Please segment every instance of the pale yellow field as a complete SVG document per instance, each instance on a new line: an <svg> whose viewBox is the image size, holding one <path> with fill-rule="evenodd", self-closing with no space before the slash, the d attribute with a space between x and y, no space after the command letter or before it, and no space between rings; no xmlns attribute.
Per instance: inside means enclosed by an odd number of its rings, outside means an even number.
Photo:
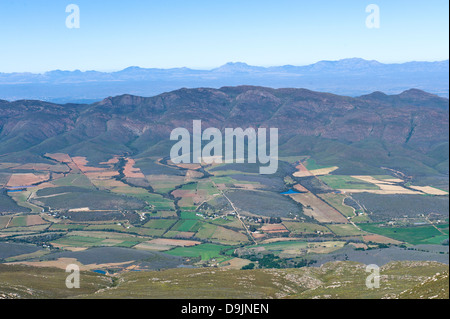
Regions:
<svg viewBox="0 0 450 319"><path fill-rule="evenodd" d="M78 208L70 209L69 212L85 212L90 211L89 207L84 207L82 208Z"/></svg>
<svg viewBox="0 0 450 319"><path fill-rule="evenodd" d="M287 195L296 201L300 203L305 207L310 207L312 209L304 208L304 213L322 223L348 223L348 220L340 213L335 209L311 193L306 193L302 194L297 194Z"/></svg>
<svg viewBox="0 0 450 319"><path fill-rule="evenodd" d="M211 239L216 239L231 242L236 242L234 243L241 242L247 242L248 240L247 236L242 233L238 232L218 226L215 231L211 237Z"/></svg>
<svg viewBox="0 0 450 319"><path fill-rule="evenodd" d="M63 163L68 163L73 162L68 154L59 153L51 154L46 153L45 156L55 160L56 161Z"/></svg>
<svg viewBox="0 0 450 319"><path fill-rule="evenodd" d="M227 261L222 264L221 263L221 268L224 269L241 269L242 267L247 265L251 263L252 262L246 259L237 258L233 258L233 259Z"/></svg>
<svg viewBox="0 0 450 319"><path fill-rule="evenodd" d="M185 182L189 182L203 177L203 173L193 170L188 170L188 171L185 176Z"/></svg>
<svg viewBox="0 0 450 319"><path fill-rule="evenodd" d="M393 187L389 189L379 190L375 190L355 189L342 189L338 190L345 194L346 193L369 193L383 195L393 195L397 194L402 195L400 194L407 195L414 195L423 194L420 192L409 190L401 187L397 188Z"/></svg>
<svg viewBox="0 0 450 319"><path fill-rule="evenodd" d="M188 240L168 239L162 238L158 238L148 241L147 243L153 244L164 245L176 246L187 247L193 246L201 244L201 242L197 241Z"/></svg>
<svg viewBox="0 0 450 319"><path fill-rule="evenodd" d="M311 170L310 173L315 176L327 175L334 171L338 169L340 167L335 166L334 167L330 167L321 169Z"/></svg>
<svg viewBox="0 0 450 319"><path fill-rule="evenodd" d="M306 167L302 164L301 163L297 166L296 167L298 171L293 174L294 177L302 177L313 176L311 172L308 169L307 171Z"/></svg>
<svg viewBox="0 0 450 319"><path fill-rule="evenodd" d="M381 235L371 234L373 235L367 235L363 236L364 241L366 242L370 242L388 244L397 244L395 245L401 244L401 242Z"/></svg>
<svg viewBox="0 0 450 319"><path fill-rule="evenodd" d="M331 241L329 242L312 243L308 245L308 253L313 253L324 254L332 252L341 248L345 246L345 242L341 241Z"/></svg>
<svg viewBox="0 0 450 319"><path fill-rule="evenodd" d="M74 264L79 266L81 271L85 271L92 270L100 268L110 268L117 267L129 264L135 261L129 261L121 263L96 264L82 265L77 259L73 258L60 258L56 260L36 262L19 262L5 263L12 265L18 264L30 266L35 267L45 267L56 268L65 270L68 265Z"/></svg>
<svg viewBox="0 0 450 319"><path fill-rule="evenodd" d="M173 248L175 246L152 244L148 242L144 242L134 246L135 249L153 251L166 251Z"/></svg>
<svg viewBox="0 0 450 319"><path fill-rule="evenodd" d="M107 170L104 168L100 168L87 166L88 162L86 158L87 157L83 157L77 156L79 157L73 157L72 160L79 169L81 171L84 173L89 172L99 172Z"/></svg>
<svg viewBox="0 0 450 319"><path fill-rule="evenodd" d="M420 191L427 194L434 195L448 195L448 192L442 191L444 190L437 189L433 187L429 186L409 186L412 188Z"/></svg>
<svg viewBox="0 0 450 319"><path fill-rule="evenodd" d="M381 188L377 190L367 189L341 189L340 191L343 193L368 193L385 195L394 194L409 194L407 195L423 194L420 192L407 189L399 185L395 185L393 182L386 180L378 180L371 176L356 176L350 176L363 181L369 183L373 184Z"/></svg>
<svg viewBox="0 0 450 319"><path fill-rule="evenodd" d="M133 159L127 158L127 162L124 168L123 174L124 172L125 177L130 178L145 178L144 174L143 174L139 168L134 167L135 163L135 162Z"/></svg>

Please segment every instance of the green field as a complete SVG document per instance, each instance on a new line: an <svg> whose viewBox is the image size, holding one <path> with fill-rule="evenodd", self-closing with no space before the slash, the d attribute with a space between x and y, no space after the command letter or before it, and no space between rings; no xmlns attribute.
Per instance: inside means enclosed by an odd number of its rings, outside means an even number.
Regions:
<svg viewBox="0 0 450 319"><path fill-rule="evenodd" d="M163 237L168 238L178 238L180 237L185 238L189 238L193 236L195 234L191 232L188 232L190 233L175 231L172 230L165 232Z"/></svg>
<svg viewBox="0 0 450 319"><path fill-rule="evenodd" d="M216 188L212 182L208 180L209 181L204 181L198 182L197 190L199 191L203 190L206 191L207 195L212 195L220 193L218 189Z"/></svg>
<svg viewBox="0 0 450 319"><path fill-rule="evenodd" d="M9 227L23 227L27 226L27 216L16 216L18 217L14 217Z"/></svg>
<svg viewBox="0 0 450 319"><path fill-rule="evenodd" d="M236 184L243 183L228 176L227 177L225 173L224 174L223 176L217 176L211 177L211 179L214 183L219 184ZM245 182L245 183L250 184L257 184L255 183L249 182ZM234 173L242 174L242 172L236 172ZM216 175L218 174L216 173L215 173Z"/></svg>
<svg viewBox="0 0 450 319"><path fill-rule="evenodd" d="M160 175L147 175L146 177L154 191L161 194L165 194L169 193L175 189L175 188L184 183L184 176L163 175L164 177Z"/></svg>
<svg viewBox="0 0 450 319"><path fill-rule="evenodd" d="M89 225L89 226L85 228L85 230L92 231L96 230L99 231L109 231L126 232L124 231L128 230L121 225L113 224L101 224L97 225Z"/></svg>
<svg viewBox="0 0 450 319"><path fill-rule="evenodd" d="M195 215L198 213L186 211L181 211L180 216L181 219L188 219L199 220L203 219L202 217Z"/></svg>
<svg viewBox="0 0 450 319"><path fill-rule="evenodd" d="M86 227L87 227L86 225L74 224L54 224L48 229L53 230L68 230L66 231L73 230L82 230Z"/></svg>
<svg viewBox="0 0 450 319"><path fill-rule="evenodd" d="M99 243L105 239L101 238L91 237L81 236L67 236L54 241L54 243L63 245L79 247L89 247L97 245L99 245Z"/></svg>
<svg viewBox="0 0 450 319"><path fill-rule="evenodd" d="M334 233L338 236L356 236L365 234L365 232L359 230L351 224L344 224L340 225L327 225L328 228Z"/></svg>
<svg viewBox="0 0 450 319"><path fill-rule="evenodd" d="M29 212L31 209L23 207L18 205L15 200L14 200L9 196L8 196L6 192L0 190L0 213L7 212L5 213L25 212ZM11 196L15 195L20 193L14 193Z"/></svg>
<svg viewBox="0 0 450 319"><path fill-rule="evenodd" d="M448 238L448 224L446 225L447 229L445 231L445 226L442 227L444 231L447 235L444 235L432 226L422 226L400 227L380 227L379 224L359 224L358 226L365 231L381 235L405 242L415 245L422 244L439 244L443 241Z"/></svg>
<svg viewBox="0 0 450 319"><path fill-rule="evenodd" d="M352 218L352 221L355 223L364 223L371 222L371 220L368 215L364 214L365 215L359 215Z"/></svg>
<svg viewBox="0 0 450 319"><path fill-rule="evenodd" d="M179 189L184 190L189 190L196 191L197 189L197 183L191 183L184 185Z"/></svg>
<svg viewBox="0 0 450 319"><path fill-rule="evenodd" d="M304 164L305 167L309 170L314 170L326 168L331 166L325 166L317 164L317 162L313 159L309 158Z"/></svg>
<svg viewBox="0 0 450 319"><path fill-rule="evenodd" d="M147 228L148 228L165 230L169 228L173 225L175 224L176 220L174 219L152 219L143 226Z"/></svg>
<svg viewBox="0 0 450 319"><path fill-rule="evenodd" d="M231 246L227 246L212 244L201 244L201 245L190 247L178 247L172 250L166 252L166 253L174 256L191 257L200 257L202 261L206 261L215 258L221 257L220 252L230 247Z"/></svg>
<svg viewBox="0 0 450 319"><path fill-rule="evenodd" d="M231 216L227 216L224 220L224 218L217 218L213 220L209 221L209 223L217 225L230 227L234 228L243 229L243 226L239 219Z"/></svg>
<svg viewBox="0 0 450 319"><path fill-rule="evenodd" d="M58 186L73 186L94 189L94 187L90 181L85 175L81 174L70 174L65 177L58 179L54 180L53 183Z"/></svg>
<svg viewBox="0 0 450 319"><path fill-rule="evenodd" d="M167 231L164 229L159 229L141 228L134 228L134 232L135 232L141 235L148 236L156 237L160 237Z"/></svg>
<svg viewBox="0 0 450 319"><path fill-rule="evenodd" d="M318 231L325 233L330 233L330 230L323 226L317 224L300 222L283 222L284 226L293 234L299 235L300 234L310 234L315 233Z"/></svg>
<svg viewBox="0 0 450 319"><path fill-rule="evenodd" d="M173 210L174 206L173 202L169 199L165 198L162 196L157 194L153 194L146 191L144 192L146 193L132 194L130 193L129 195L144 201L148 203L154 207L154 209L159 210Z"/></svg>
<svg viewBox="0 0 450 319"><path fill-rule="evenodd" d="M279 241L281 242L276 242L270 243L251 246L248 247L250 248L254 248L263 247L267 250L274 252L281 252L286 249L294 247L307 247L308 243L304 241Z"/></svg>
<svg viewBox="0 0 450 319"><path fill-rule="evenodd" d="M218 226L210 224L204 222L196 234L195 237L202 239L208 239L212 237Z"/></svg>
<svg viewBox="0 0 450 319"><path fill-rule="evenodd" d="M31 210L32 213L40 213L42 210L42 208L36 205L34 205L28 202L28 199L31 194L31 191L22 191L24 192L13 193L12 192L11 197L20 207L24 207L26 209L23 211L27 211L27 209Z"/></svg>
<svg viewBox="0 0 450 319"><path fill-rule="evenodd" d="M174 225L171 230L185 232L196 232L199 228L201 224L196 220L191 220L185 219L187 220L181 220Z"/></svg>
<svg viewBox="0 0 450 319"><path fill-rule="evenodd" d="M10 217L8 216L0 216L0 229L5 228L8 223L10 219Z"/></svg>
<svg viewBox="0 0 450 319"><path fill-rule="evenodd" d="M343 202L346 196L341 194L325 193L327 194L319 194L319 197L326 201L327 203L336 209L345 216L347 217L351 217L355 216L354 209L351 207L343 204Z"/></svg>

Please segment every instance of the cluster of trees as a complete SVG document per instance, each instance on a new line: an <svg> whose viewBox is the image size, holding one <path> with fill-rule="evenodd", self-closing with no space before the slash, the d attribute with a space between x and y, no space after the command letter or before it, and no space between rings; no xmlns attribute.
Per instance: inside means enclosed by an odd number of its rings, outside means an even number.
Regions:
<svg viewBox="0 0 450 319"><path fill-rule="evenodd" d="M278 224L282 223L282 219L279 217L272 217L268 218L262 219L262 223L271 224Z"/></svg>
<svg viewBox="0 0 450 319"><path fill-rule="evenodd" d="M47 247L52 249L54 247L50 243L64 236L66 234L62 233L48 233L46 234L29 236L27 237L8 237L1 239L0 240L1 241L9 241L19 243L25 243L32 244L40 246L46 245Z"/></svg>
<svg viewBox="0 0 450 319"><path fill-rule="evenodd" d="M256 266L254 262L258 262L258 268L273 269L273 268L277 269L286 268L300 268L308 266L317 262L317 261L313 260L299 259L289 259L281 258L272 254L267 254L263 255L254 255L247 258L253 262L241 268L244 270L254 269Z"/></svg>

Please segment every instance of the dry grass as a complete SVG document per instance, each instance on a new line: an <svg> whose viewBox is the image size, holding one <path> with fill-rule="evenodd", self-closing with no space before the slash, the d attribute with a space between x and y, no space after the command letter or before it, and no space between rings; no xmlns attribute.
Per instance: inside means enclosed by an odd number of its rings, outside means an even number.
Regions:
<svg viewBox="0 0 450 319"><path fill-rule="evenodd" d="M233 259L227 261L221 264L221 269L240 269L245 266L251 263L252 262L246 259L237 258L233 258Z"/></svg>
<svg viewBox="0 0 450 319"><path fill-rule="evenodd" d="M21 174L12 174L7 184L8 187L13 187L26 186L36 184L44 181L49 179L50 178L50 174L41 174L27 173L23 173Z"/></svg>
<svg viewBox="0 0 450 319"><path fill-rule="evenodd" d="M335 166L333 167L324 168L320 169L312 170L309 172L315 176L327 175L334 171L338 169L340 167Z"/></svg>
<svg viewBox="0 0 450 319"><path fill-rule="evenodd" d="M108 165L112 167L113 166L119 162L119 158L118 156L114 156L114 157L106 162L101 162L100 164L104 165Z"/></svg>
<svg viewBox="0 0 450 319"><path fill-rule="evenodd" d="M185 247L195 246L201 244L201 242L197 241L187 240L167 239L161 238L157 238L159 239L154 239L150 241L149 241L145 243L160 245L176 246Z"/></svg>
<svg viewBox="0 0 450 319"><path fill-rule="evenodd" d="M442 196L448 195L448 192L442 191L444 190L437 189L433 187L429 186L409 186L412 188L427 194L434 195L444 195Z"/></svg>
<svg viewBox="0 0 450 319"><path fill-rule="evenodd" d="M293 194L289 195L291 198L300 203L305 207L304 213L322 223L348 223L348 220L340 213L335 209L311 193L305 193L303 194Z"/></svg>
<svg viewBox="0 0 450 319"><path fill-rule="evenodd" d="M31 215L27 216L27 226L32 226L46 224L48 223L42 219L41 216L37 215Z"/></svg>
<svg viewBox="0 0 450 319"><path fill-rule="evenodd" d="M403 243L401 242L396 240L380 235L372 234L374 235L367 235L363 236L364 241L367 242L371 242L385 244L395 244L397 245Z"/></svg>
<svg viewBox="0 0 450 319"><path fill-rule="evenodd" d="M35 267L56 268L65 270L68 265L74 264L79 266L81 271L85 271L92 270L100 268L110 268L117 267L129 264L135 261L131 261L120 263L96 264L82 265L77 259L73 258L60 258L56 260L47 261L33 262L18 262L8 263L6 264L11 265L20 264Z"/></svg>
<svg viewBox="0 0 450 319"><path fill-rule="evenodd" d="M308 170L307 169L304 165L300 163L296 168L298 171L293 174L294 177L302 177L313 176L311 172Z"/></svg>
<svg viewBox="0 0 450 319"><path fill-rule="evenodd" d="M86 158L87 157L73 157L72 160L81 172L85 173L88 172L101 172L107 170L104 168L100 168L87 166L88 162Z"/></svg>
<svg viewBox="0 0 450 319"><path fill-rule="evenodd" d="M266 233L284 233L289 232L284 225L280 224L268 224L270 225L265 225L261 227L261 231L265 232Z"/></svg>
<svg viewBox="0 0 450 319"><path fill-rule="evenodd" d="M368 193L384 195L395 194L407 194L412 195L417 194L421 194L421 192L407 189L399 185L395 185L395 183L391 181L387 180L378 180L371 176L350 176L368 183L374 184L381 189L341 189L340 191L344 193L362 193L366 192Z"/></svg>
<svg viewBox="0 0 450 319"><path fill-rule="evenodd" d="M145 177L144 175L139 168L135 168L134 165L135 165L135 161L133 159L127 158L126 159L127 162L124 168L124 172L123 172L126 178L141 178L145 179Z"/></svg>
<svg viewBox="0 0 450 319"><path fill-rule="evenodd" d="M300 192L305 192L305 193L309 192L309 190L303 186L299 184L295 184L293 188Z"/></svg>

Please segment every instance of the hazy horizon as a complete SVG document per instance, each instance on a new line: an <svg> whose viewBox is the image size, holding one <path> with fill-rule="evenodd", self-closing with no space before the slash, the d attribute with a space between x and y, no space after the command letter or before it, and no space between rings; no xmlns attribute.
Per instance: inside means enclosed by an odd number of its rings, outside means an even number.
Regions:
<svg viewBox="0 0 450 319"><path fill-rule="evenodd" d="M387 65L392 64L394 65L410 63L437 63L449 61L449 59L437 60L409 60L398 62L384 62L379 60L373 59L370 60L358 57L352 57L350 58L346 58L335 60L328 59L324 60L319 60L315 62L306 64L299 64L295 65L291 64L269 65L255 65L242 61L230 61L223 64L207 68L190 67L186 65L184 66L176 66L164 68L160 68L156 66L149 66L145 67L137 65L130 65L126 67L118 69L107 69L103 70L97 69L62 69L64 68L51 69L40 72L33 72L29 71L19 72L16 71L12 72L4 72L0 70L0 74L17 73L46 74L45 73L56 71L67 72L95 72L110 73L119 72L129 68L154 69L168 70L175 69L180 69L185 68L196 71L211 71L227 65L234 64L244 64L253 67L269 68L290 66L301 67L313 65L322 62L336 62L348 60L363 60L369 62L376 62Z"/></svg>
<svg viewBox="0 0 450 319"><path fill-rule="evenodd" d="M173 0L161 2L132 0L125 2L113 0L106 2L80 0L65 2L54 0L1 0L0 7L0 39L5 48L0 51L0 69L2 73L21 72L41 73L50 70L96 70L105 71L120 70L135 64L143 68L169 68L188 67L194 69L209 69L233 61L244 61L251 65L269 66L290 65L301 66L324 60L337 60L356 56L385 63L400 63L406 61L438 61L448 59L449 52L448 13L448 1L436 0L432 4L421 1L396 1L380 0L375 3L379 8L380 28L369 28L365 22L371 14L365 11L370 3L352 0L340 1L323 0L320 4L287 0L274 1L258 0L221 2L200 0L192 2ZM65 9L71 3L79 7L79 28L69 28L66 23L72 14Z"/></svg>

